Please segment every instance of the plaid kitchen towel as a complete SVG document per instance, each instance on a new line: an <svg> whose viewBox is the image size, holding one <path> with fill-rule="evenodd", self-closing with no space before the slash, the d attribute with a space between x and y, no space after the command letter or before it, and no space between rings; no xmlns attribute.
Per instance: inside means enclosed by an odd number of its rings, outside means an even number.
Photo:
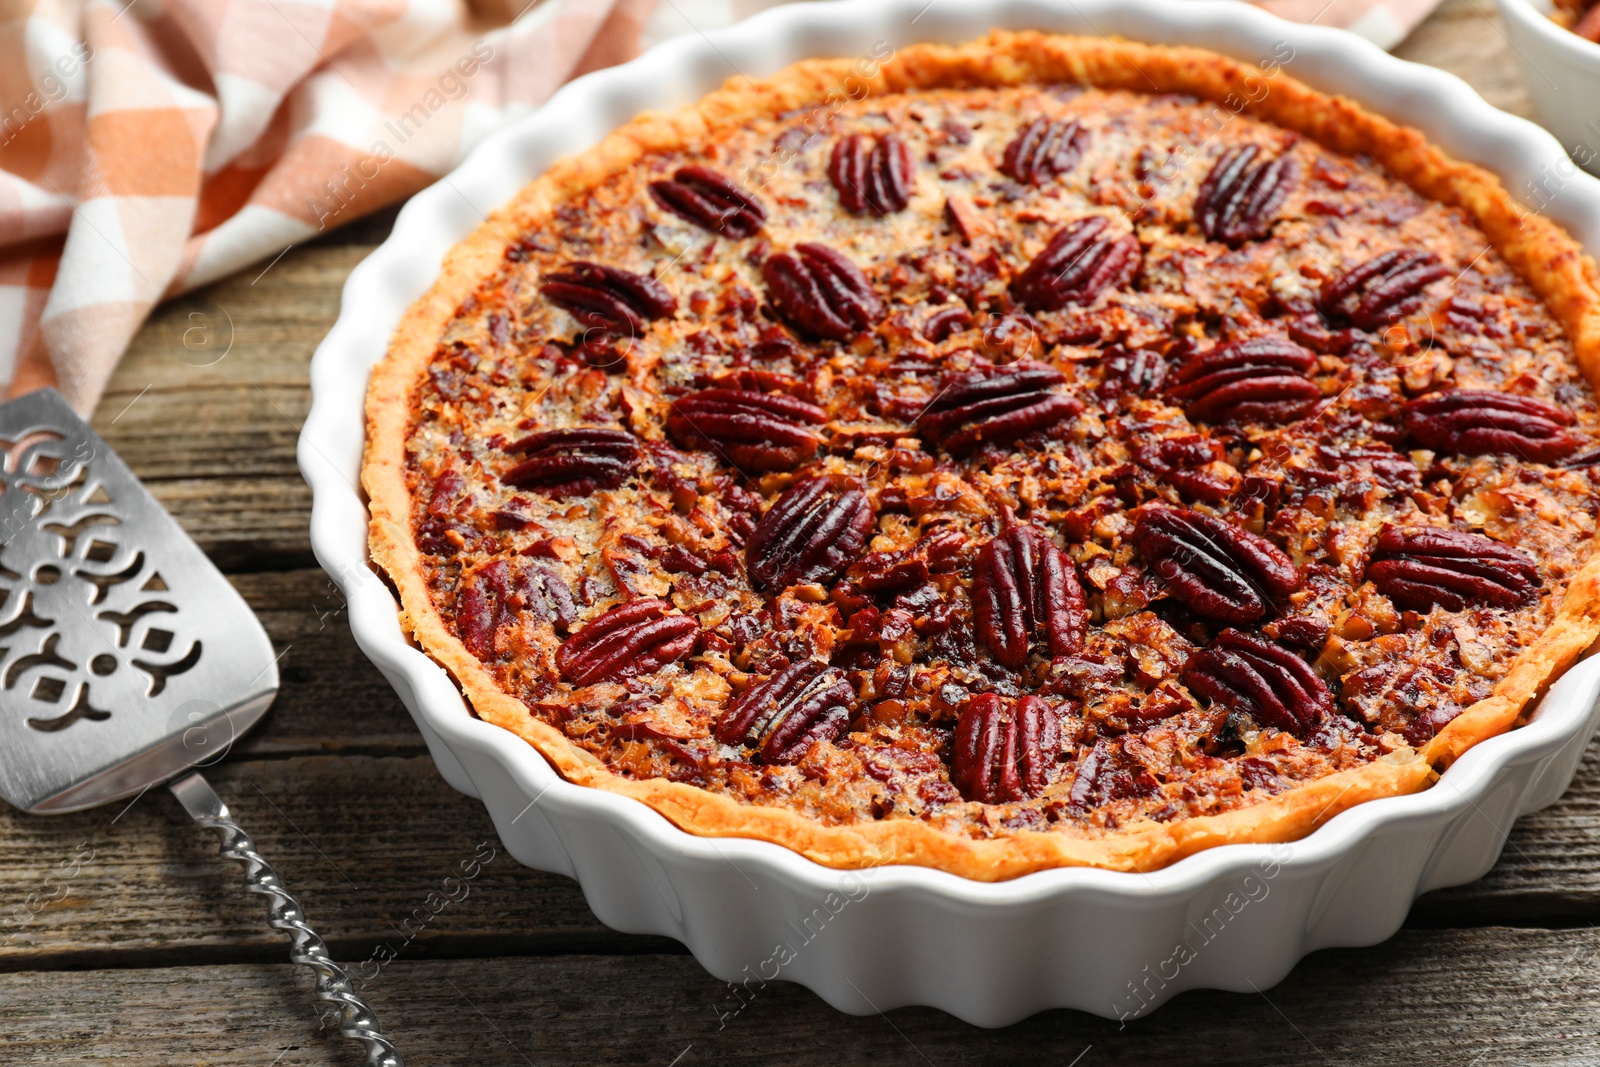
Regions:
<svg viewBox="0 0 1600 1067"><path fill-rule="evenodd" d="M719 27L771 4L759 0L607 0L0 0L0 378L13 395L54 383L82 413L91 411L129 339L157 301L278 255L289 246L415 192L453 167L486 131L533 108L574 75L630 58L642 41ZM1389 47L1438 0L1263 0L1263 6L1300 21L1349 26Z"/></svg>
<svg viewBox="0 0 1600 1067"><path fill-rule="evenodd" d="M536 0L521 14L505 0L245 0L37 0L30 10L0 22L0 377L16 393L55 383L83 413L91 410L123 349L157 300L214 280L415 191L452 168L484 132L538 105L571 76L631 57L652 0Z"/></svg>

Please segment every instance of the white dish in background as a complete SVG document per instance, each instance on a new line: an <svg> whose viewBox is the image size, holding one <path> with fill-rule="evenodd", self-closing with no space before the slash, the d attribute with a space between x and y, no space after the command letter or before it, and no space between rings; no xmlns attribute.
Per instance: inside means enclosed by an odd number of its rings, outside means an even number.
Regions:
<svg viewBox="0 0 1600 1067"><path fill-rule="evenodd" d="M1495 863L1514 818L1554 802L1565 789L1595 724L1600 658L1578 665L1553 687L1528 725L1474 747L1425 793L1363 803L1292 845L1225 845L1145 875L1069 867L986 884L923 868L888 866L861 872L832 871L770 842L693 837L632 798L564 782L526 742L471 715L450 677L401 634L394 595L368 567L365 502L357 487L362 452L364 385L404 309L431 285L443 254L552 161L587 147L641 111L691 103L736 73L760 78L807 57L869 55L875 43L963 42L996 27L1116 35L1153 42L1198 44L1250 62L1293 54L1288 73L1423 130L1448 152L1494 170L1515 191L1566 157L1557 141L1532 124L1497 111L1453 75L1395 59L1352 34L1284 22L1244 4L1191 0L1066 0L1062 3L983 0L899 0L882 4L830 3L777 8L730 29L670 41L626 65L587 76L562 89L543 109L486 139L454 174L411 199L388 241L349 275L339 319L312 361L313 407L300 438L299 463L314 495L311 538L319 560L344 590L354 637L410 707L443 776L458 790L483 799L509 852L526 865L575 877L598 918L621 931L667 935L684 943L710 972L731 982L798 981L844 1012L866 1013L914 1004L934 1006L978 1025L1005 1025L1047 1008L1073 1007L1111 1018L1139 1016L1184 988L1266 989L1315 948L1374 944L1395 933L1418 893L1479 878ZM1579 175L1554 191L1544 209L1595 252L1600 249L1600 183ZM735 1012L740 1002L731 991L717 1011Z"/></svg>
<svg viewBox="0 0 1600 1067"><path fill-rule="evenodd" d="M1525 83L1541 122L1561 140L1576 161L1590 171L1600 176L1600 46L1553 22L1549 17L1552 7L1549 0L1498 0L1498 6ZM1558 177L1571 171L1569 165Z"/></svg>

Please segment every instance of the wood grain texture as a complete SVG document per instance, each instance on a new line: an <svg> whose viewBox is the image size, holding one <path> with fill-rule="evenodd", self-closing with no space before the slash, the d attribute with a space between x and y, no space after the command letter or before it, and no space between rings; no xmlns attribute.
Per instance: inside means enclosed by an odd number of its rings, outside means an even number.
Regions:
<svg viewBox="0 0 1600 1067"><path fill-rule="evenodd" d="M1600 1063L1595 967L1600 917L1600 744L1592 745L1572 789L1555 807L1521 820L1499 865L1481 882L1423 897L1401 935L1377 948L1316 953L1267 994L1188 993L1129 1029L1072 1012L1052 1012L1000 1032L977 1031L929 1009L860 1019L840 1015L800 988L773 984L720 1029L732 995L671 942L605 931L569 880L523 869L498 850L462 898L406 938L407 917L464 862L499 846L483 807L443 784L403 706L354 645L337 591L314 565L306 529L310 499L294 463L298 428L309 407L309 357L336 316L344 276L390 229L392 209L160 309L136 338L95 415L95 424L256 608L282 657L283 690L273 712L210 776L344 961L359 965L384 944L400 953L364 991L414 1064L791 1062L901 1064L1080 1063ZM159 791L130 806L49 819L0 813L0 1064L352 1064L350 1047L319 1029L306 978L285 964L286 941L266 928L262 902L242 892L239 869ZM1529 115L1529 103L1490 0L1449 0L1395 53L1458 73L1498 107Z"/></svg>
<svg viewBox="0 0 1600 1067"><path fill-rule="evenodd" d="M183 820L167 793L158 790L130 806L49 818L0 812L0 970L77 966L140 966L201 958L218 962L277 961L285 942L264 925L262 904L241 890L239 869L218 857L214 838ZM359 961L397 938L396 926L483 844L499 845L483 805L448 788L426 757L348 755L229 761L208 775L343 961ZM1418 902L1408 923L1413 927L1514 926L1590 926L1600 917L1600 748L1593 744L1574 787L1558 805L1519 822L1499 866L1478 883L1429 895ZM594 919L575 884L564 878L525 869L500 852L475 881L470 902L450 909L406 945L403 957L469 955L662 951L668 942L609 932Z"/></svg>
<svg viewBox="0 0 1600 1067"><path fill-rule="evenodd" d="M306 529L311 497L294 460L299 430L311 403L307 379L310 356L337 315L340 289L349 270L371 250L370 246L334 244L330 241L294 250L263 272L247 272L160 307L136 337L94 414L93 424L203 548L226 571L315 566Z"/></svg>
<svg viewBox="0 0 1600 1067"><path fill-rule="evenodd" d="M360 962L380 944L403 945L405 958L442 954L546 953L567 951L676 951L669 941L612 934L595 920L573 882L522 867L504 854L481 803L451 791L426 758L318 757L224 763L207 775L341 960ZM263 902L243 890L241 867L218 856L216 835L189 822L165 790L156 790L133 804L45 819L6 812L0 826L0 970L66 966L132 966L181 961L278 961L286 958L286 939L266 926ZM469 896L418 927L406 922L443 883L477 864Z"/></svg>
<svg viewBox="0 0 1600 1067"><path fill-rule="evenodd" d="M928 1008L862 1017L843 1016L802 988L775 983L755 988L741 1011L730 989L683 956L502 958L391 963L363 991L411 1063L453 1065L819 1064L907 1065L1082 1064L1086 1067L1177 1063L1201 1065L1591 1063L1600 1059L1591 980L1600 934L1491 929L1407 932L1374 949L1320 951L1268 993L1190 992L1128 1027L1069 1011L1051 1011L1000 1031L981 1031ZM305 989L284 965L24 974L0 975L0 1000L10 1005L0 1049L4 1062L183 1064L214 1063L328 1065L354 1063L348 1049L316 1036L318 1020Z"/></svg>
<svg viewBox="0 0 1600 1067"><path fill-rule="evenodd" d="M1460 77L1495 107L1520 116L1533 118L1533 110L1513 49L1493 0L1447 0L1392 53L1400 58L1441 68Z"/></svg>
<svg viewBox="0 0 1600 1067"><path fill-rule="evenodd" d="M282 686L275 705L257 729L236 744L236 755L255 758L322 753L360 753L382 755L418 755L426 748L407 711L377 669L361 653L350 632L342 593L321 569L286 570L236 573L229 579L258 616L281 657L279 663Z"/></svg>

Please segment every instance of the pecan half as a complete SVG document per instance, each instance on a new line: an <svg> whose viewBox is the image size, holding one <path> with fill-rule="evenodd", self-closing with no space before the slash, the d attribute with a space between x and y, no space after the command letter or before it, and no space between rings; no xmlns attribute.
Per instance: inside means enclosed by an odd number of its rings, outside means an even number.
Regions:
<svg viewBox="0 0 1600 1067"><path fill-rule="evenodd" d="M1345 320L1364 330L1377 331L1419 310L1426 300L1426 286L1449 276L1450 272L1435 254L1393 249L1367 260L1353 268L1326 281L1321 288L1317 300L1318 308L1333 321Z"/></svg>
<svg viewBox="0 0 1600 1067"><path fill-rule="evenodd" d="M649 190L652 197L661 207L708 231L737 239L749 238L759 231L767 217L765 209L754 196L718 172L702 166L690 166L677 169L671 180L658 180L650 183Z"/></svg>
<svg viewBox="0 0 1600 1067"><path fill-rule="evenodd" d="M1159 394L1166 380L1168 369L1166 359L1158 352L1147 349L1128 349L1120 345L1114 345L1105 350L1100 362L1101 380L1095 392L1103 403L1111 404L1123 396L1154 396Z"/></svg>
<svg viewBox="0 0 1600 1067"><path fill-rule="evenodd" d="M468 650L481 660L495 654L494 639L501 622L504 601L510 582L507 563L503 560L494 560L483 567L468 574L460 583L454 613L457 633Z"/></svg>
<svg viewBox="0 0 1600 1067"><path fill-rule="evenodd" d="M1033 642L1045 645L1051 658L1067 655L1082 649L1087 621L1086 600L1073 563L1038 526L1017 524L980 548L973 566L972 599L977 633L994 658L1014 670L1025 665Z"/></svg>
<svg viewBox="0 0 1600 1067"><path fill-rule="evenodd" d="M1161 783L1149 770L1129 754L1127 737L1099 739L1078 765L1068 795L1069 810L1082 813L1122 800L1155 796L1162 792Z"/></svg>
<svg viewBox="0 0 1600 1067"><path fill-rule="evenodd" d="M1402 424L1416 442L1431 449L1462 454L1517 454L1529 462L1555 464L1570 454L1580 445L1580 438L1569 428L1575 420L1567 411L1541 400L1494 391L1460 389L1437 393L1409 401L1402 411Z"/></svg>
<svg viewBox="0 0 1600 1067"><path fill-rule="evenodd" d="M914 182L914 163L910 149L903 140L891 132L876 138L854 132L837 141L830 156L828 174L845 210L853 214L861 214L869 210L880 215L898 212L908 206Z"/></svg>
<svg viewBox="0 0 1600 1067"><path fill-rule="evenodd" d="M810 659L798 661L750 688L728 706L714 728L717 741L729 745L757 744L764 762L781 764L794 763L817 742L837 739L848 725L856 694L841 670Z"/></svg>
<svg viewBox="0 0 1600 1067"><path fill-rule="evenodd" d="M1225 449L1221 441L1197 433L1155 438L1140 438L1133 443L1130 450L1135 461L1156 474L1186 497L1217 503L1227 498L1238 485L1238 476L1231 468L1223 465Z"/></svg>
<svg viewBox="0 0 1600 1067"><path fill-rule="evenodd" d="M874 325L884 314L883 303L860 268L839 252L822 244L802 243L791 252L773 255L763 263L762 271L773 305L781 316L802 333L826 340L845 341Z"/></svg>
<svg viewBox="0 0 1600 1067"><path fill-rule="evenodd" d="M506 606L513 611L522 611L541 622L550 622L556 632L566 634L578 615L578 606L566 581L547 566L529 564L517 574L505 599Z"/></svg>
<svg viewBox="0 0 1600 1067"><path fill-rule="evenodd" d="M976 241L991 233L991 227L986 218L972 202L969 198L958 194L951 194L946 197L944 212L946 221L954 234L958 237L963 245L970 246Z"/></svg>
<svg viewBox="0 0 1600 1067"><path fill-rule="evenodd" d="M540 622L552 622L555 630L564 633L577 616L578 609L568 584L547 567L524 562L495 559L464 577L459 588L455 609L456 629L467 649L482 660L498 655L497 641L500 628L525 616Z"/></svg>
<svg viewBox="0 0 1600 1067"><path fill-rule="evenodd" d="M1267 237L1283 203L1300 176L1300 165L1293 156L1281 155L1269 161L1255 162L1260 150L1255 144L1231 147L1220 156L1198 190L1194 208L1196 222L1204 236L1237 247L1248 241Z"/></svg>
<svg viewBox="0 0 1600 1067"><path fill-rule="evenodd" d="M650 673L687 656L693 651L699 630L696 620L689 616L669 613L672 605L660 599L640 599L613 607L584 626L560 645L556 653L556 665L562 676L575 685L584 686Z"/></svg>
<svg viewBox="0 0 1600 1067"><path fill-rule="evenodd" d="M714 388L693 393L673 401L666 424L670 433L682 446L714 449L739 468L751 472L789 470L814 455L822 440L814 428L826 422L826 410L795 397L734 388Z"/></svg>
<svg viewBox="0 0 1600 1067"><path fill-rule="evenodd" d="M1039 795L1049 783L1049 773L1058 753L1060 730L1056 714L1041 697L1029 696L1013 701L991 692L972 696L965 701L956 727L950 779L966 800L987 803L1018 801Z"/></svg>
<svg viewBox="0 0 1600 1067"><path fill-rule="evenodd" d="M1181 677L1188 689L1234 711L1251 714L1258 722L1304 738L1334 710L1332 692L1306 661L1292 652L1262 638L1229 629L1218 635L1211 645L1191 658Z"/></svg>
<svg viewBox="0 0 1600 1067"><path fill-rule="evenodd" d="M860 554L874 523L873 509L863 489L853 484L840 490L825 476L801 481L782 494L758 523L746 546L746 558L749 575L758 589L775 594L794 584L833 582Z"/></svg>
<svg viewBox="0 0 1600 1067"><path fill-rule="evenodd" d="M932 575L950 573L959 569L968 550L969 541L963 533L949 529L934 529L904 551L869 552L849 568L849 576L861 589L874 593L898 591L922 585Z"/></svg>
<svg viewBox="0 0 1600 1067"><path fill-rule="evenodd" d="M1426 613L1435 605L1454 612L1478 605L1512 609L1534 601L1540 581L1537 567L1525 553L1482 535L1453 529L1429 527L1411 528L1384 525L1377 539L1365 574L1378 590L1400 607Z"/></svg>
<svg viewBox="0 0 1600 1067"><path fill-rule="evenodd" d="M1080 413L1083 409L1081 402L1051 389L1065 381L1064 374L1046 365L1026 360L1006 365L954 373L946 376L937 395L916 421L920 434L952 455L962 455L984 444L1007 444Z"/></svg>
<svg viewBox="0 0 1600 1067"><path fill-rule="evenodd" d="M1091 303L1107 289L1127 283L1139 269L1141 254L1138 239L1131 234L1116 238L1104 235L1108 222L1104 216L1096 215L1074 221L1056 233L1047 245L1010 284L1011 293L1030 311L1056 310L1073 303Z"/></svg>
<svg viewBox="0 0 1600 1067"><path fill-rule="evenodd" d="M1286 339L1257 338L1227 343L1191 355L1178 366L1166 394L1183 405L1187 416L1198 421L1283 423L1309 415L1321 398L1321 390L1308 376L1317 363L1316 354Z"/></svg>
<svg viewBox="0 0 1600 1067"><path fill-rule="evenodd" d="M1090 133L1077 121L1039 118L1025 126L1006 146L999 170L1019 182L1036 186L1070 171L1077 165L1090 140Z"/></svg>
<svg viewBox="0 0 1600 1067"><path fill-rule="evenodd" d="M520 488L534 489L551 497L582 495L619 486L637 469L643 453L636 438L625 430L601 428L574 428L535 432L505 447L507 453L526 457L501 476L502 483Z"/></svg>
<svg viewBox="0 0 1600 1067"><path fill-rule="evenodd" d="M572 314L583 327L602 329L616 333L637 334L642 328L645 320L672 316L677 310L676 299L662 283L654 278L606 265L583 261L571 261L559 270L547 273L540 291L548 300Z"/></svg>
<svg viewBox="0 0 1600 1067"><path fill-rule="evenodd" d="M1600 447L1593 447L1584 450L1578 454L1569 456L1558 464L1564 469L1580 470L1600 466Z"/></svg>
<svg viewBox="0 0 1600 1067"><path fill-rule="evenodd" d="M954 333L970 329L973 324L973 318L969 310L964 307L950 307L940 309L929 316L924 324L922 333L925 339L936 344L948 339Z"/></svg>
<svg viewBox="0 0 1600 1067"><path fill-rule="evenodd" d="M1234 625L1256 621L1266 615L1273 597L1284 597L1299 587L1303 578L1292 560L1271 541L1206 514L1187 509L1149 504L1138 511L1132 540L1139 554L1164 581L1172 596L1199 616Z"/></svg>

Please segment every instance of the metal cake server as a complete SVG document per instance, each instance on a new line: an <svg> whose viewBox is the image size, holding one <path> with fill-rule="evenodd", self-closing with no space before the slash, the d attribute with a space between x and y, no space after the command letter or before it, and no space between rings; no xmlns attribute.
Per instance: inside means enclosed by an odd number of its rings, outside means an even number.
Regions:
<svg viewBox="0 0 1600 1067"><path fill-rule="evenodd" d="M269 897L269 924L290 935L292 960L315 971L317 998L339 1009L342 1034L365 1045L368 1065L402 1067L403 1060L269 864L196 768L214 762L267 711L279 688L276 658L267 636L248 605L128 468L54 390L42 390L0 405L0 707L0 797L31 813L65 813L133 797L165 782L193 819L222 833L221 854L245 864L247 889Z"/></svg>

